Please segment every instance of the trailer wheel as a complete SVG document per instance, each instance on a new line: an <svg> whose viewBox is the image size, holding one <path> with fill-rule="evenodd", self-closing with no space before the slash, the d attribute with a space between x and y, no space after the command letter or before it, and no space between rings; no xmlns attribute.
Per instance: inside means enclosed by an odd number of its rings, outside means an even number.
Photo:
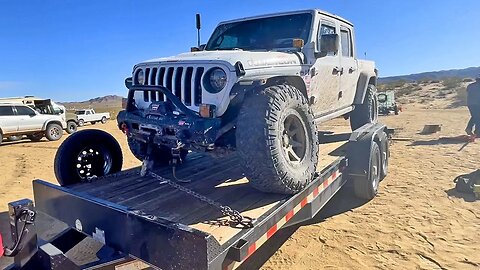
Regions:
<svg viewBox="0 0 480 270"><path fill-rule="evenodd" d="M101 122L102 124L106 124L107 120L108 119L104 116L103 118L102 116Z"/></svg>
<svg viewBox="0 0 480 270"><path fill-rule="evenodd" d="M77 130L77 124L73 121L68 121L67 123L67 127L66 131L68 134L72 134L76 132Z"/></svg>
<svg viewBox="0 0 480 270"><path fill-rule="evenodd" d="M352 176L354 191L355 195L361 199L370 200L374 198L378 192L378 188L381 176L381 152L378 143L373 142L370 149L370 155L368 164L368 168L364 168L367 173L365 176Z"/></svg>
<svg viewBox="0 0 480 270"><path fill-rule="evenodd" d="M240 110L236 131L236 137L238 153L246 175L250 182L251 186L261 191L285 194L294 194L302 190L314 178L318 157L318 136L312 112L308 105L308 101L300 91L291 85L274 85L247 96Z"/></svg>
<svg viewBox="0 0 480 270"><path fill-rule="evenodd" d="M355 105L355 109L351 113L350 119L351 129L355 130L361 127L366 124L371 123L376 123L378 119L378 104L376 92L376 87L373 85L368 85L367 91L364 100L362 104Z"/></svg>
<svg viewBox="0 0 480 270"><path fill-rule="evenodd" d="M83 119L79 119L81 120L78 120L78 126L82 127L83 125L84 127L85 121Z"/></svg>
<svg viewBox="0 0 480 270"><path fill-rule="evenodd" d="M382 167L380 181L384 179L387 175L388 173L389 159L390 155L389 144L387 137L385 135L385 138L381 143L382 146L380 150L381 150L381 161Z"/></svg>
<svg viewBox="0 0 480 270"><path fill-rule="evenodd" d="M54 168L55 174L60 185L65 186L87 181L95 177L100 177L120 171L122 167L123 157L121 149L118 143L114 137L104 131L91 129L77 132L68 137L61 145L58 150L55 157Z"/></svg>
<svg viewBox="0 0 480 270"><path fill-rule="evenodd" d="M147 150L147 145L132 138L128 137L127 140L128 145L132 153L138 160L142 161L146 158ZM155 147L152 154L156 165L163 166L169 165L169 161L170 161L172 157L171 153L171 149L163 148L159 148ZM183 162L188 154L188 150L182 149L180 153L180 156Z"/></svg>

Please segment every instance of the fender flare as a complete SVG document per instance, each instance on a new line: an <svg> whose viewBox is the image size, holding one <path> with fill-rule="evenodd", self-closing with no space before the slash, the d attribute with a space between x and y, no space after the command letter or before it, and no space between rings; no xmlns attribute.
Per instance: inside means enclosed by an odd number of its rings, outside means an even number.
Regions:
<svg viewBox="0 0 480 270"><path fill-rule="evenodd" d="M359 77L357 84L356 92L353 104L362 104L364 100L367 91L368 85L372 84L376 86L377 84L377 78L376 74L373 73L373 74L362 72Z"/></svg>
<svg viewBox="0 0 480 270"><path fill-rule="evenodd" d="M307 88L304 81L300 76L296 75L273 75L269 76L256 77L250 80L245 80L237 82L233 87L229 95L236 95L242 92L247 92L252 91L259 88L259 86L263 87L267 87L272 85L286 83L295 87L301 91L308 100Z"/></svg>
<svg viewBox="0 0 480 270"><path fill-rule="evenodd" d="M57 120L48 120L50 121L46 121L43 126L42 129L42 131L46 131L47 126L50 124L56 124L60 125L60 126L63 130L64 128L61 122Z"/></svg>

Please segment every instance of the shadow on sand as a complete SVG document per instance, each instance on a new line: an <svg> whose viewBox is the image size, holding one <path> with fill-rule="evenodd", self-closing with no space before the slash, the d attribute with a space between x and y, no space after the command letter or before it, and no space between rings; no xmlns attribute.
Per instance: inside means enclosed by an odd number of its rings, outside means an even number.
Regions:
<svg viewBox="0 0 480 270"><path fill-rule="evenodd" d="M238 268L243 270L250 269L258 269L263 266L268 259L302 226L317 224L322 222L329 218L342 214L364 205L366 201L354 197L352 188L348 186L344 186L326 205L314 218L303 223L280 230L262 246L244 263ZM320 235L323 232L319 231Z"/></svg>

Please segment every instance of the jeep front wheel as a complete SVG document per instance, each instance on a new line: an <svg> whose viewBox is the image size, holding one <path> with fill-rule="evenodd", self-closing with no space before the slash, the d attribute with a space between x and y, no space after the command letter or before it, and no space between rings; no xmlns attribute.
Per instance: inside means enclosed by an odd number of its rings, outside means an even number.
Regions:
<svg viewBox="0 0 480 270"><path fill-rule="evenodd" d="M355 105L355 109L350 113L350 118L351 130L355 130L361 127L366 124L371 123L376 123L378 119L378 104L376 94L376 87L373 85L368 85L368 86L363 103Z"/></svg>
<svg viewBox="0 0 480 270"><path fill-rule="evenodd" d="M268 87L262 91L254 93L246 97L239 114L236 135L237 149L246 175L250 182L251 186L261 191L285 194L294 194L302 190L314 178L318 157L318 137L313 114L304 95L295 87L288 85L277 85Z"/></svg>

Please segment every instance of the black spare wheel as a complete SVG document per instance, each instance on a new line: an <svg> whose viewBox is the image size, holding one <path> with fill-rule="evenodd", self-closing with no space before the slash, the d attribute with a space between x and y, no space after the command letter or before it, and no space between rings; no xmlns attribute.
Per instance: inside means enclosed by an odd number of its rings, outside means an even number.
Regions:
<svg viewBox="0 0 480 270"><path fill-rule="evenodd" d="M261 191L285 194L293 194L299 192L314 178L318 157L318 137L313 114L304 95L297 89L290 85L275 85L250 94L245 100L239 114L236 132L237 148L245 174L253 187Z"/></svg>
<svg viewBox="0 0 480 270"><path fill-rule="evenodd" d="M67 124L67 128L66 130L68 134L72 134L76 132L77 130L77 124L73 121L68 121Z"/></svg>
<svg viewBox="0 0 480 270"><path fill-rule="evenodd" d="M61 145L56 153L54 167L56 177L61 186L66 186L89 180L96 177L100 177L120 171L122 167L123 157L120 146L114 137L104 131L91 129L93 130L85 130L77 132L68 137Z"/></svg>

